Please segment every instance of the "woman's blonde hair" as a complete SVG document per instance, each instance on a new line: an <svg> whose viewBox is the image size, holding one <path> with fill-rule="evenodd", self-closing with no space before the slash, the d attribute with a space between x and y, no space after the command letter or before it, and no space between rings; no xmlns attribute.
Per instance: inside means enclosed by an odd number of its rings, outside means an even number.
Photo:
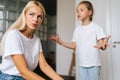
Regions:
<svg viewBox="0 0 120 80"><path fill-rule="evenodd" d="M43 20L45 17L46 13L43 5L38 1L34 0L30 0L26 5L22 11L22 12L18 18L9 28L5 33L0 43L0 54L2 54L4 49L4 45L6 37L9 31L14 29L21 30L25 30L26 28L25 14L28 9L34 5L36 5L40 7L42 9L43 13Z"/></svg>

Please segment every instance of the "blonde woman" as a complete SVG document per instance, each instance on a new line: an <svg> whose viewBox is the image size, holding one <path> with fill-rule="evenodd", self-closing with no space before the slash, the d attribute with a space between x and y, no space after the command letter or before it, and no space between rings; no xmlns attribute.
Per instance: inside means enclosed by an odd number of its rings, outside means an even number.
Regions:
<svg viewBox="0 0 120 80"><path fill-rule="evenodd" d="M62 80L64 79L60 77L47 63L43 54L41 43L39 37L34 34L34 33L39 27L42 23L44 19L45 15L45 10L43 6L40 2L33 0L35 1L29 1L27 5L26 5L18 19L15 22L7 31L3 37L2 41L1 42L1 46L2 62L0 65L0 80L44 80L46 79L39 75L38 75L32 71L36 68L36 67L39 62L40 69L48 76L53 80Z"/></svg>

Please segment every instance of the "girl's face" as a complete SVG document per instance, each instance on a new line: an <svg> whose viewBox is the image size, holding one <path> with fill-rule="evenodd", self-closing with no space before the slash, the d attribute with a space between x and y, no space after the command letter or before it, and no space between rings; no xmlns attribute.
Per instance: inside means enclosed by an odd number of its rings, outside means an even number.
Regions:
<svg viewBox="0 0 120 80"><path fill-rule="evenodd" d="M77 9L77 17L78 19L84 21L82 20L90 19L91 11L92 10L88 10L87 6L84 4L80 4Z"/></svg>
<svg viewBox="0 0 120 80"><path fill-rule="evenodd" d="M41 24L43 20L43 13L42 9L38 6L37 5L33 5L32 7L27 10L25 14L26 20L26 25L27 29L36 30L37 29L40 24L41 26Z"/></svg>

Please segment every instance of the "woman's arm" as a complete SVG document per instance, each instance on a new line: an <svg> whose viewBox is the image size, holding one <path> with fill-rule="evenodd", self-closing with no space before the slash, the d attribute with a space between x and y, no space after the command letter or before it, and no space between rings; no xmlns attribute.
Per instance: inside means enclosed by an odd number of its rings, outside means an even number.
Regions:
<svg viewBox="0 0 120 80"><path fill-rule="evenodd" d="M35 73L28 69L27 63L23 54L16 54L18 55L13 55L11 56L14 62L14 63L21 74L24 79L29 80L45 80L45 79Z"/></svg>
<svg viewBox="0 0 120 80"><path fill-rule="evenodd" d="M56 41L57 43L67 48L74 49L75 49L76 45L76 43L74 42L69 43L65 42L64 43L59 35L53 36L54 35L50 36L50 38L48 39Z"/></svg>
<svg viewBox="0 0 120 80"><path fill-rule="evenodd" d="M45 58L42 52L40 52L40 56L39 63L40 69L48 76L53 80L63 80L63 78L58 75L48 64L45 59Z"/></svg>

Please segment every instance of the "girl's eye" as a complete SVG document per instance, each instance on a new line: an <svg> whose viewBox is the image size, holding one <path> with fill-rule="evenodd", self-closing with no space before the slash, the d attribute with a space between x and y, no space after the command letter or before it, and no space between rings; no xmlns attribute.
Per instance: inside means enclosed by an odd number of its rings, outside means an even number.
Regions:
<svg viewBox="0 0 120 80"><path fill-rule="evenodd" d="M76 12L78 13L80 11L77 10Z"/></svg>
<svg viewBox="0 0 120 80"><path fill-rule="evenodd" d="M79 10L75 11L78 13L83 11L83 9L81 9Z"/></svg>
<svg viewBox="0 0 120 80"><path fill-rule="evenodd" d="M75 12L79 13L81 11L78 10Z"/></svg>
<svg viewBox="0 0 120 80"><path fill-rule="evenodd" d="M83 9L79 10L82 11L83 11Z"/></svg>

